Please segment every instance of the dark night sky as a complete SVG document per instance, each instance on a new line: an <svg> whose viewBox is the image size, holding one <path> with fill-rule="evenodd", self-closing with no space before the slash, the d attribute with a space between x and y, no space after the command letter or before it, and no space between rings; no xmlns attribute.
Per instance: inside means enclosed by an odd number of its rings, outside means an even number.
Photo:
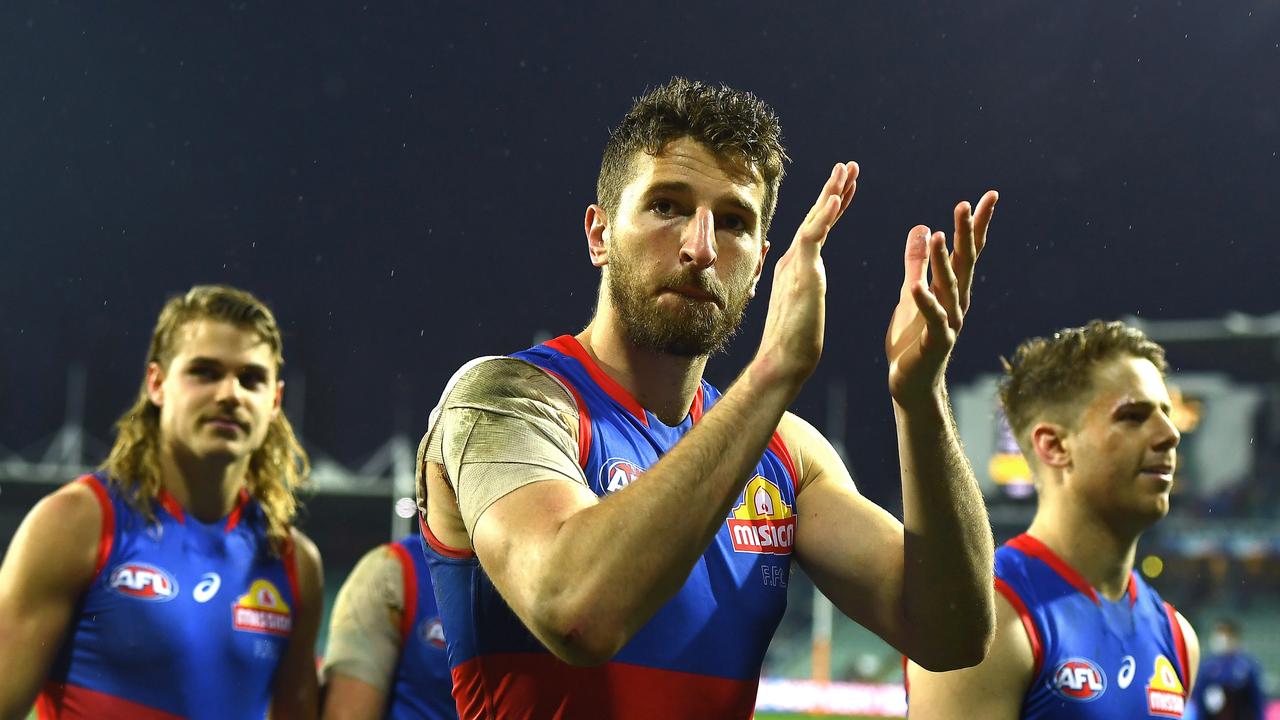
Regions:
<svg viewBox="0 0 1280 720"><path fill-rule="evenodd" d="M265 297L283 321L289 370L306 374L304 429L308 445L355 465L398 429L417 434L447 375L469 357L522 349L537 331L573 332L588 320L596 283L580 228L608 130L643 89L678 74L749 88L777 108L792 158L771 237L779 255L835 160L857 159L863 170L858 197L828 243L829 321L825 360L796 407L821 425L826 381L848 379L850 455L866 491L895 506L896 464L881 348L884 327L897 295L904 233L917 222L945 228L953 204L994 186L1003 194L951 376L959 381L988 370L1023 337L1097 317L1189 318L1275 311L1275 197L1280 177L1280 6L1275 2L1090 2L1073 3L650 3L572 10L546 3L403 3L314 5L6 3L0 18L0 446L27 451L49 438L63 417L66 366L88 365L87 428L101 439L136 391L150 326L165 297L200 281L239 284ZM765 302L759 301L729 356L712 361L709 378L722 385L733 378L758 339Z"/></svg>

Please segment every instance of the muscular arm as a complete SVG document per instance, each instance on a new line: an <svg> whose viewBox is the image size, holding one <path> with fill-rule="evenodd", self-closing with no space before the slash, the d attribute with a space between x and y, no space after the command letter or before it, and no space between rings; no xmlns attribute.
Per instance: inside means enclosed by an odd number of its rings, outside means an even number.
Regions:
<svg viewBox="0 0 1280 720"><path fill-rule="evenodd" d="M340 589L332 613L323 670L324 686L323 717L327 720L375 720L383 716L389 690L401 650L400 619L403 612L403 578L399 562L388 547L383 546L370 551L357 564Z"/></svg>
<svg viewBox="0 0 1280 720"><path fill-rule="evenodd" d="M905 645L913 650L907 655L931 670L948 670L981 662L992 623L992 575L994 543L977 481L960 445L947 398L943 395L934 403L907 412L895 403L902 481L905 535L902 609Z"/></svg>
<svg viewBox="0 0 1280 720"><path fill-rule="evenodd" d="M301 609L294 624L286 652L278 669L271 714L274 719L314 718L318 716L318 681L315 663L315 647L319 625L323 612L323 578L320 554L313 542L298 530L292 529L296 560Z"/></svg>
<svg viewBox="0 0 1280 720"><path fill-rule="evenodd" d="M1004 597L997 595L995 636L987 657L976 666L947 672L929 672L913 662L908 662L907 677L909 684L909 717L913 720L950 720L959 716L989 720L1018 720L1025 694L1032 679L1034 658L1026 631L1019 617Z"/></svg>
<svg viewBox="0 0 1280 720"><path fill-rule="evenodd" d="M26 517L13 538L0 569L0 649L0 700L0 717L24 717L31 706L70 625L77 600L92 578L97 560L102 520L102 510L92 490L82 483L73 483L63 487L40 501Z"/></svg>
<svg viewBox="0 0 1280 720"><path fill-rule="evenodd" d="M767 379L754 364L679 443L636 481L602 501L583 485L561 480L528 484L494 502L476 523L473 538L476 553L497 588L526 626L555 654L570 663L591 664L607 661L680 587L712 539L742 489L744 479L760 458L795 388Z"/></svg>

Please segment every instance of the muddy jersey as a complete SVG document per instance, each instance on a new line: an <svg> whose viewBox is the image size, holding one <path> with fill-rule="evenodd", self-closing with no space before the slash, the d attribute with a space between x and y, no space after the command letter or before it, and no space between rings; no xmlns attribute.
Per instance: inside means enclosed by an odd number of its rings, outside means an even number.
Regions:
<svg viewBox="0 0 1280 720"><path fill-rule="evenodd" d="M1023 533L997 550L995 561L996 588L1019 614L1031 644L1035 661L1032 680L1024 698L1021 717L1027 720L1182 718L1186 704L1187 649L1175 610L1135 574L1131 574L1128 591L1114 602L1099 594L1083 577L1037 539Z"/></svg>
<svg viewBox="0 0 1280 720"><path fill-rule="evenodd" d="M451 693L452 681L447 660L445 638L420 540L416 533L388 545L400 564L403 578L403 613L401 617L401 651L392 680L385 717L391 719L456 720L457 714Z"/></svg>
<svg viewBox="0 0 1280 720"><path fill-rule="evenodd" d="M443 546L423 523L426 554L443 620L459 713L464 718L664 719L743 718L752 716L763 657L783 613L796 530L794 466L787 450L776 433L756 467L743 480L743 492L681 589L642 627L610 662L598 667L573 667L556 658L534 638L504 602L471 552ZM513 356L541 367L561 382L573 397L579 410L579 461L591 489L601 497L623 489L670 450L719 398L719 392L703 381L686 418L677 426L666 426L602 371L572 336L563 336Z"/></svg>
<svg viewBox="0 0 1280 720"><path fill-rule="evenodd" d="M267 522L258 504L243 493L227 518L208 524L186 514L171 496L163 492L154 507L156 520L151 522L129 504L118 487L98 474L78 479L93 490L101 505L102 523L96 575L81 598L48 679L37 700L37 717L148 720L183 718L218 720L265 717L272 697L275 677L299 611L296 571L291 547L282 559L271 554L266 534Z"/></svg>

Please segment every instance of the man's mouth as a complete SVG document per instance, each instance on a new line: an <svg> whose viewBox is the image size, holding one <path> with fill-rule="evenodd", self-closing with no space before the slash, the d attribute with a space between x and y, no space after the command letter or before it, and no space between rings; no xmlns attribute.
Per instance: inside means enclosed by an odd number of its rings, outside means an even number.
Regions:
<svg viewBox="0 0 1280 720"><path fill-rule="evenodd" d="M206 420L206 424L220 430L247 432L246 424L229 417L217 417Z"/></svg>
<svg viewBox="0 0 1280 720"><path fill-rule="evenodd" d="M1159 478L1168 482L1172 482L1175 467L1171 464L1158 464L1141 467L1141 474Z"/></svg>
<svg viewBox="0 0 1280 720"><path fill-rule="evenodd" d="M723 307L723 303L719 297L710 291L694 286L681 286L677 287L666 288L663 292L669 292L699 302L709 302L714 304L718 307Z"/></svg>

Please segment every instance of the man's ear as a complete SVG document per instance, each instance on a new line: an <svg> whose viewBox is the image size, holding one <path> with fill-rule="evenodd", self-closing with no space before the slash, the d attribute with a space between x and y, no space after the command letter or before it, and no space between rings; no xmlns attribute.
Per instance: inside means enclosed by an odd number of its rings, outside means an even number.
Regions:
<svg viewBox="0 0 1280 720"><path fill-rule="evenodd" d="M271 413L271 418L274 419L280 414L282 407L283 392L285 384L283 380L277 380L276 391L273 400L273 405Z"/></svg>
<svg viewBox="0 0 1280 720"><path fill-rule="evenodd" d="M586 211L584 221L584 229L588 245L588 250L592 265L599 268L608 264L608 245L610 237L609 219L606 210L598 204L591 204Z"/></svg>
<svg viewBox="0 0 1280 720"><path fill-rule="evenodd" d="M166 373L163 367L157 362L150 362L147 367L145 377L147 394L152 404L158 407L162 407L164 398L163 383L166 377Z"/></svg>
<svg viewBox="0 0 1280 720"><path fill-rule="evenodd" d="M754 274L748 297L753 300L756 294L757 285L761 277L766 258L771 244L766 240L763 241L759 258Z"/></svg>
<svg viewBox="0 0 1280 720"><path fill-rule="evenodd" d="M1043 422L1037 424L1032 428L1030 436L1032 447L1039 462L1048 467L1058 469L1063 469L1071 466L1071 454L1066 442L1066 428L1055 423Z"/></svg>

